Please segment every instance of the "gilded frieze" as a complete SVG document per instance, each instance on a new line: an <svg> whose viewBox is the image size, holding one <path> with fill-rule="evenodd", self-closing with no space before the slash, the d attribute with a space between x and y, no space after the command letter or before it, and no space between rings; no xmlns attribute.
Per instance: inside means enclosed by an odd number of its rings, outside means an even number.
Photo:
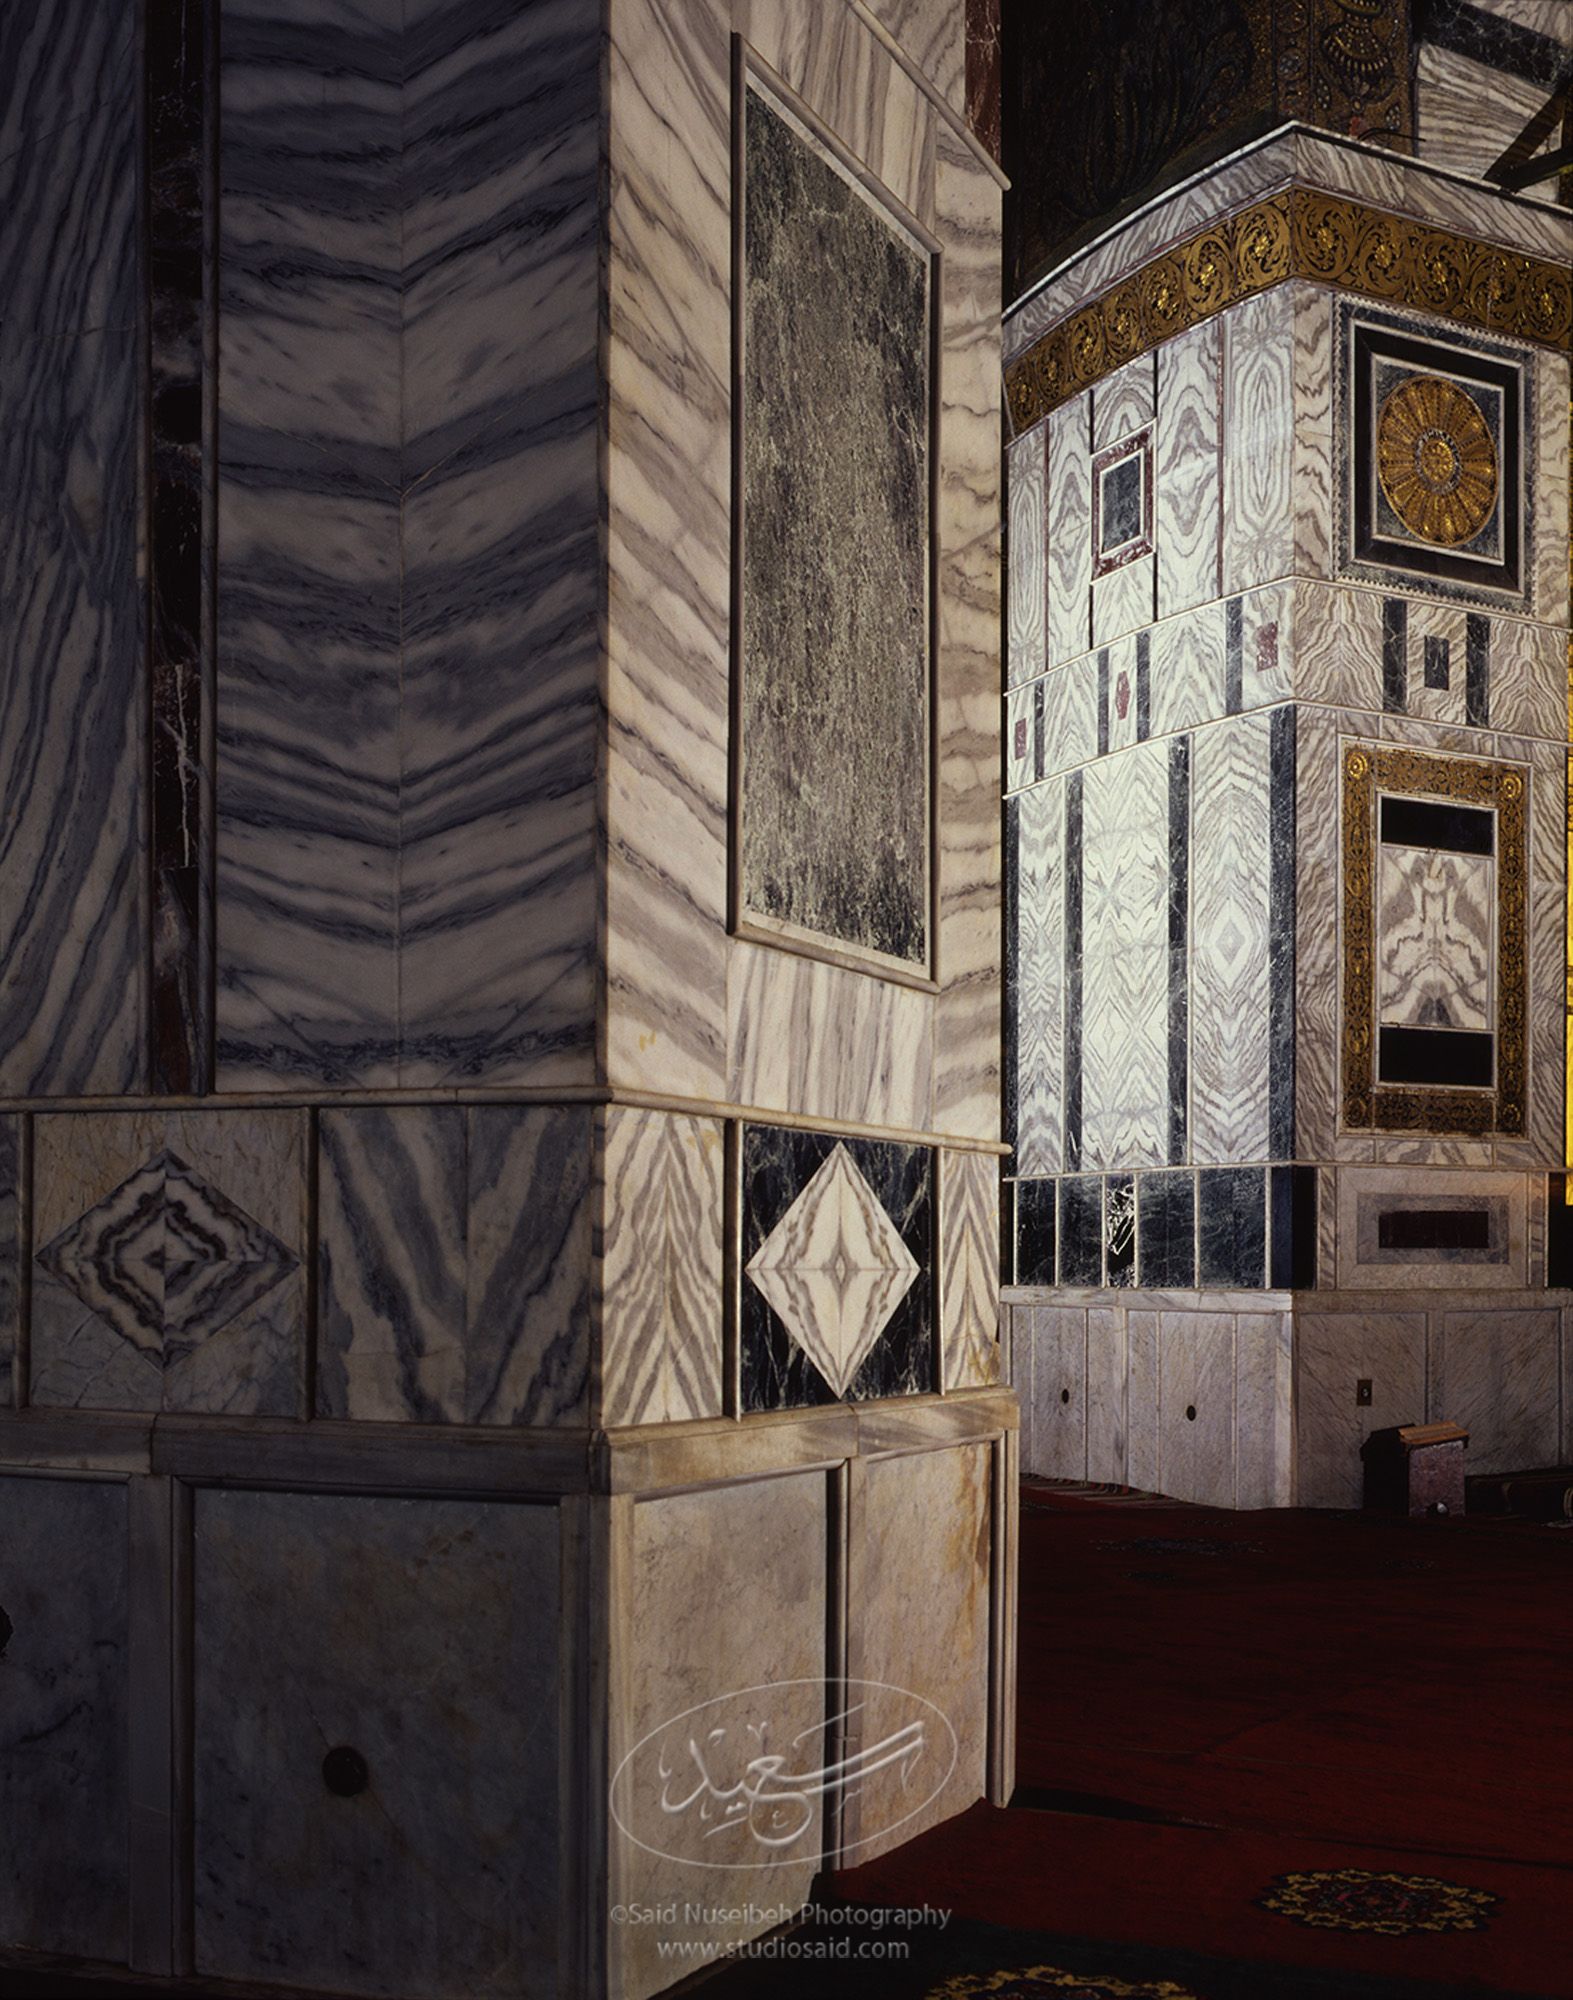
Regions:
<svg viewBox="0 0 1573 2000"><path fill-rule="evenodd" d="M1408 748L1353 743L1344 752L1341 820L1343 949L1342 980L1342 1122L1345 1128L1461 1134L1522 1134L1525 1125L1527 1006L1527 776L1521 767L1435 755ZM1494 813L1496 957L1494 971L1494 1078L1488 1089L1383 1084L1378 1061L1380 1025L1377 994L1376 875L1379 800L1383 797L1443 801Z"/></svg>
<svg viewBox="0 0 1573 2000"><path fill-rule="evenodd" d="M1007 367L1006 390L1013 428L1018 434L1129 360L1259 291L1296 277L1565 352L1573 345L1573 275L1566 268L1339 196L1294 187L1211 224L1059 323Z"/></svg>

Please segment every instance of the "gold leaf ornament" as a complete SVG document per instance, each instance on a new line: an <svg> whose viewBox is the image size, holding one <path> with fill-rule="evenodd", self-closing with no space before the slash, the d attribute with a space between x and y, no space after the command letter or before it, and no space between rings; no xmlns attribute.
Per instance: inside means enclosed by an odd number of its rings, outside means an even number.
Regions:
<svg viewBox="0 0 1573 2000"><path fill-rule="evenodd" d="M1377 425L1377 469L1382 489L1401 522L1419 539L1436 546L1457 547L1475 538L1490 519L1499 491L1498 455L1492 435L1478 404L1457 384L1437 376L1418 375L1399 383L1384 400Z"/></svg>

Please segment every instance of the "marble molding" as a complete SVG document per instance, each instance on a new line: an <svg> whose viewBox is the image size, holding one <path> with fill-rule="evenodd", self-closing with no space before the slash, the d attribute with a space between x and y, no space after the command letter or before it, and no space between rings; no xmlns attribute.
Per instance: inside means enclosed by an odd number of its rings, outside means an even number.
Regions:
<svg viewBox="0 0 1573 2000"><path fill-rule="evenodd" d="M216 1111L167 1113L82 1113L40 1117L34 1127L29 1400L45 1406L289 1416L302 1413L307 1308L305 1119L298 1111L250 1114L243 1121Z"/></svg>
<svg viewBox="0 0 1573 2000"><path fill-rule="evenodd" d="M137 835L145 805L141 743L147 720L138 573L138 367L143 272L137 244L138 73L131 16L80 6L10 16L0 29L0 154L7 162L8 193L0 219L0 259L8 287L0 339L0 549L0 594L7 607L0 647L0 719L5 808L0 815L0 948L8 971L0 1007L0 1084L10 1095L133 1092L145 1082L144 862ZM60 134L69 132L73 171L60 172Z"/></svg>
<svg viewBox="0 0 1573 2000"><path fill-rule="evenodd" d="M719 1121L612 1105L605 1114L601 1159L603 1210L598 1291L600 1303L599 1422L606 1426L691 1420L723 1413L723 1129Z"/></svg>
<svg viewBox="0 0 1573 2000"><path fill-rule="evenodd" d="M129 1933L130 1700L128 1682L127 1498L123 1482L3 1477L0 1486L6 1529L0 1560L0 1606L7 1622L0 1662L4 1699L0 1729L0 1808L9 1826L28 1829L26 1839L8 1841L0 1868L0 1935L9 1947L124 1963Z"/></svg>
<svg viewBox="0 0 1573 2000"><path fill-rule="evenodd" d="M584 1424L589 1414L592 1115L587 1107L458 1106L328 1110L320 1118L317 1415L388 1422L550 1426Z"/></svg>
<svg viewBox="0 0 1573 2000"><path fill-rule="evenodd" d="M742 1131L742 1291L739 1333L740 1408L746 1412L932 1391L936 1387L932 1152L923 1147L750 1125Z"/></svg>
<svg viewBox="0 0 1573 2000"><path fill-rule="evenodd" d="M371 1997L419 1990L456 1999L558 1989L558 1860L554 1816L541 1810L559 1788L559 1532L555 1508L454 1499L405 1499L203 1490L195 1497L194 1558L194 1967L200 1976L268 1981L281 1975ZM348 1749L361 1758L364 1789L332 1790L327 1754ZM446 1705L454 1688L464 1689L467 1728L454 1731Z"/></svg>
<svg viewBox="0 0 1573 2000"><path fill-rule="evenodd" d="M222 20L217 947L218 1076L231 1087L580 1080L588 1073L593 995L596 62L593 35L566 0L479 23L460 7L332 9L282 32L245 0L226 0ZM494 340L502 317L532 326L527 351Z"/></svg>

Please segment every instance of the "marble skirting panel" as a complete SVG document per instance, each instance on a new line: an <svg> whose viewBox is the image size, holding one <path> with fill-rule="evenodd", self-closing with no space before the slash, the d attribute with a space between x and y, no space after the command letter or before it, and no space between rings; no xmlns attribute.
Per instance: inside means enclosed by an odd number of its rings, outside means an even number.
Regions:
<svg viewBox="0 0 1573 2000"><path fill-rule="evenodd" d="M306 1372L308 1202L306 1113L272 1112L77 1113L40 1117L33 1126L28 1400L39 1406L267 1416L303 1415Z"/></svg>
<svg viewBox="0 0 1573 2000"><path fill-rule="evenodd" d="M0 1940L6 1947L123 1962L129 1942L130 1739L127 1489L122 1482L0 1477L5 1530L0 1557L0 1812L14 1833L0 1857Z"/></svg>
<svg viewBox="0 0 1573 2000"><path fill-rule="evenodd" d="M822 1766L828 1719L824 1681L830 1589L828 1557L830 1488L823 1472L801 1473L642 1501L631 1508L623 1565L614 1569L609 1617L620 1698L612 1711L609 1767L701 1705L735 1694L723 1718L730 1732L711 1747L740 1772L760 1739L790 1755L807 1745L809 1770ZM611 1834L609 1901L656 1908L670 1901L768 1909L797 1907L806 1897L820 1862L824 1832L822 1802L810 1801L811 1819L789 1851L763 1849L746 1819L721 1821L708 1841L695 1804L688 1815L662 1811L660 1778L654 1785L618 1793L624 1825ZM657 1952L656 1925L607 1925L613 1991L638 2000L671 1984L670 1960ZM722 1927L731 1942L774 1927L767 1915ZM707 1859L727 1864L721 1873L679 1858L686 1838ZM686 1919L675 1934L712 1937L716 1927ZM687 1733L673 1741L674 1768L687 1768Z"/></svg>
<svg viewBox="0 0 1573 2000"><path fill-rule="evenodd" d="M1162 1293L1053 1305L1010 1304L1015 1380L1022 1402L1022 1466L1032 1476L1126 1483L1198 1503L1228 1508L1292 1504L1294 1376L1291 1314L1283 1309L1239 1312L1236 1295Z"/></svg>
<svg viewBox="0 0 1573 2000"><path fill-rule="evenodd" d="M556 1508L449 1500L203 1490L196 1493L194 1533L194 1959L198 1976L300 1982L358 1994L494 1995L558 1991L559 1532Z"/></svg>
<svg viewBox="0 0 1573 2000"><path fill-rule="evenodd" d="M719 1416L723 1409L724 1344L723 1227L724 1139L721 1121L612 1105L604 1114L601 1152L599 1424L607 1428Z"/></svg>
<svg viewBox="0 0 1573 2000"><path fill-rule="evenodd" d="M246 0L223 8L217 780L217 1059L227 1086L580 1080L589 1070L593 996L596 146L597 62L593 32L560 5L485 19L457 7L328 11L284 29ZM523 346L494 340L498 315L531 330Z"/></svg>
<svg viewBox="0 0 1573 2000"><path fill-rule="evenodd" d="M63 8L13 11L0 29L0 149L8 181L0 228L6 296L0 331L0 718L0 945L7 975L0 999L0 1087L10 1094L135 1091L145 1080L145 912L142 755L147 716L139 571L140 329L143 279L137 242L139 76L132 16L73 3Z"/></svg>
<svg viewBox="0 0 1573 2000"><path fill-rule="evenodd" d="M588 1421L590 1368L590 1272L593 1117L588 1107L484 1106L326 1110L319 1123L317 1414L385 1422L548 1426Z"/></svg>

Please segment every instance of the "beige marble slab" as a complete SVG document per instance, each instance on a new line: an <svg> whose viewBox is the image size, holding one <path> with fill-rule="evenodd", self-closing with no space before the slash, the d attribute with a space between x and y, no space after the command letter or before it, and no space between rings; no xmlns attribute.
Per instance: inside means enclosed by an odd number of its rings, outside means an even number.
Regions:
<svg viewBox="0 0 1573 2000"><path fill-rule="evenodd" d="M1159 1490L1174 1497L1213 1506L1232 1507L1236 1504L1235 1347L1235 1316L1224 1314L1164 1312L1160 1317L1159 1392Z"/></svg>
<svg viewBox="0 0 1573 2000"><path fill-rule="evenodd" d="M1023 1439L1023 1471L1034 1476L1079 1479L1087 1477L1087 1311L1076 1308L1038 1307L1027 1309L1025 1333L1031 1345L1031 1420Z"/></svg>

